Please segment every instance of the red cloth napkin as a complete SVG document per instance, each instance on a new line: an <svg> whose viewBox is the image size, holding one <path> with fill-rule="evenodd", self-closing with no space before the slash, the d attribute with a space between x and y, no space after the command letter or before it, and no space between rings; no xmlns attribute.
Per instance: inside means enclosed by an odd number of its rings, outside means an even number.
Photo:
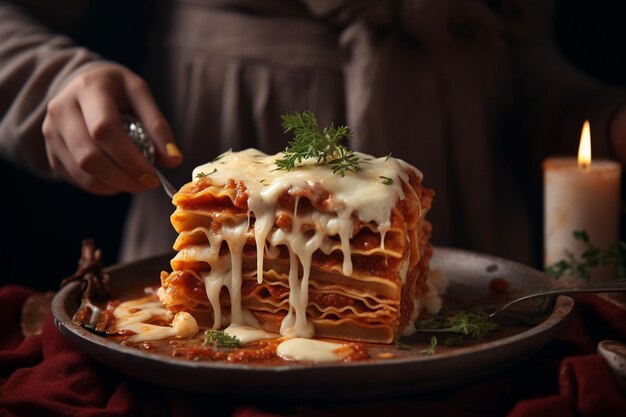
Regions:
<svg viewBox="0 0 626 417"><path fill-rule="evenodd" d="M18 286L0 287L0 416L17 416L83 417L92 416L210 416L231 415L237 417L327 416L434 415L457 417L484 416L534 417L543 416L626 416L626 399L619 391L603 358L595 354L596 343L603 339L626 340L626 311L596 296L578 296L573 320L567 331L532 358L512 369L481 381L458 388L388 400L321 404L252 403L246 399L245 381L242 381L240 399L227 399L175 391L133 379L94 361L77 349L58 332L51 319L46 322L42 334L24 339L19 328L22 304L34 291Z"/></svg>

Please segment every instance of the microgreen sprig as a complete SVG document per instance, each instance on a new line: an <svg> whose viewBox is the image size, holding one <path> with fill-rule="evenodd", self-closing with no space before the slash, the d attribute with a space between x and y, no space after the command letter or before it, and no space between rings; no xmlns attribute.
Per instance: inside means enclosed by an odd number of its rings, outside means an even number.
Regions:
<svg viewBox="0 0 626 417"><path fill-rule="evenodd" d="M200 179L203 178L207 177L217 172L217 168L214 168L210 173L198 172L200 173L196 174L196 178Z"/></svg>
<svg viewBox="0 0 626 417"><path fill-rule="evenodd" d="M427 348L420 351L421 354L426 355L435 355L436 353L436 348L438 344L438 341L436 336L431 336L430 341L430 346Z"/></svg>
<svg viewBox="0 0 626 417"><path fill-rule="evenodd" d="M406 351L411 350L411 346L403 342L398 339L396 342L396 348L399 350Z"/></svg>

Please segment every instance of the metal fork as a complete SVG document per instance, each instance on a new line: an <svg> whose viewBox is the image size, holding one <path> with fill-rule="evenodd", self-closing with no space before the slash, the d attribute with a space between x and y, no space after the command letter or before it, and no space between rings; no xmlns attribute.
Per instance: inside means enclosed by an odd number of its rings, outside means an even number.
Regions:
<svg viewBox="0 0 626 417"><path fill-rule="evenodd" d="M100 249L96 249L92 239L85 239L82 245L80 258L77 271L72 275L66 278L61 282L60 286L63 287L73 282L79 282L81 286L81 300L80 305L73 317L72 320L75 325L84 327L96 332L105 333L109 324L112 320L112 315L110 311L101 308L95 305L92 301L96 296L102 299L108 299L112 293L109 281L109 276L103 271L102 262L102 253Z"/></svg>
<svg viewBox="0 0 626 417"><path fill-rule="evenodd" d="M124 116L124 128L135 145L149 162L154 165L155 155L155 149L153 140L148 131L144 127L140 121L133 117L129 116ZM165 192L171 198L178 191L156 167L155 168L156 174Z"/></svg>
<svg viewBox="0 0 626 417"><path fill-rule="evenodd" d="M84 327L98 333L106 333L109 325L112 321L113 317L109 311L101 308L93 304L85 292L81 300L81 305L74 315L72 320L75 325Z"/></svg>
<svg viewBox="0 0 626 417"><path fill-rule="evenodd" d="M536 298L557 295L570 295L580 293L603 293L626 292L626 279L619 279L609 281L593 283L585 282L536 291L517 297L499 306L487 315L492 318L517 303Z"/></svg>

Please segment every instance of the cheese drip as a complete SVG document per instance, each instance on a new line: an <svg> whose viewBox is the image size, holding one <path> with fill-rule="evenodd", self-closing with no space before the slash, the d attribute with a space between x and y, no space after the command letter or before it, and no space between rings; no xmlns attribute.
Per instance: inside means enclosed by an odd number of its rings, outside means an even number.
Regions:
<svg viewBox="0 0 626 417"><path fill-rule="evenodd" d="M281 336L310 338L314 336L314 326L307 320L308 284L313 254L319 249L328 256L336 245L332 238L338 236L343 257L342 273L351 276L353 267L350 243L354 228L353 217L364 223L375 224L380 235L381 249L384 249L385 235L390 228L391 212L398 200L404 198L402 183L408 181L407 170L413 170L420 179L423 175L412 166L395 158L376 158L359 153L361 171L341 177L333 173L331 167L308 164L289 172L276 169L275 162L282 154L268 156L254 148L238 152L227 152L215 161L195 168L191 177L208 176L215 185L222 185L231 179L243 179L247 190L248 218L237 224L225 224L208 239L212 249L201 259L211 264L211 271L203 275L207 296L215 313L213 327L220 328L223 322L219 294L222 287L227 287L230 294L231 311L230 324L245 325L245 319L241 312L242 251L249 234L250 219L254 217L254 234L257 256L257 282L262 283L264 255L277 256L279 246L283 245L288 249L290 258L289 283L289 310L280 327ZM299 196L316 189L326 190L331 194L324 211L314 210L307 214L298 212ZM278 199L287 192L296 199L291 230L274 227L279 212ZM231 254L229 263L218 257L222 241L227 242ZM314 229L304 233L302 225L313 225ZM407 270L403 268L401 280L405 282Z"/></svg>

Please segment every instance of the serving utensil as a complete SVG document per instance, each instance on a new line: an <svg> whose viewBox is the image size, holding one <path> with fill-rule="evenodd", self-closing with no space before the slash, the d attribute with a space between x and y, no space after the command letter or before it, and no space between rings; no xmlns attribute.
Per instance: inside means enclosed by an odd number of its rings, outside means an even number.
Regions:
<svg viewBox="0 0 626 417"><path fill-rule="evenodd" d="M505 313L509 319L514 319L521 322L532 323L541 319L550 309L549 307L554 304L555 296L560 295L571 295L581 293L605 293L626 292L626 279L619 279L609 281L593 283L586 282L582 282L537 290L522 294L498 304L490 306L480 306L486 313L488 319L492 319ZM458 331L450 327L417 327L417 332L424 333L458 333ZM540 302L538 303L527 303L532 300ZM519 308L512 309L514 306Z"/></svg>
<svg viewBox="0 0 626 417"><path fill-rule="evenodd" d="M148 131L144 127L140 121L130 116L125 116L124 123L124 128L135 145L149 162L154 165L155 155L155 149L153 140ZM155 168L156 174L166 194L171 198L178 191L156 167Z"/></svg>
<svg viewBox="0 0 626 417"><path fill-rule="evenodd" d="M110 286L108 274L103 271L102 258L102 250L96 249L92 239L87 239L83 241L81 252L81 257L79 261L77 271L72 275L64 279L60 284L61 288L72 282L80 282L81 286L81 302L72 319L75 325L84 327L98 333L106 333L107 327L111 323L113 318L111 312L96 305L92 301L98 299L106 302L112 294Z"/></svg>
<svg viewBox="0 0 626 417"><path fill-rule="evenodd" d="M585 282L556 287L538 291L519 296L499 306L488 314L490 319L518 303L536 298L558 295L570 295L580 293L603 293L626 292L626 279L619 279L609 281L593 283Z"/></svg>

